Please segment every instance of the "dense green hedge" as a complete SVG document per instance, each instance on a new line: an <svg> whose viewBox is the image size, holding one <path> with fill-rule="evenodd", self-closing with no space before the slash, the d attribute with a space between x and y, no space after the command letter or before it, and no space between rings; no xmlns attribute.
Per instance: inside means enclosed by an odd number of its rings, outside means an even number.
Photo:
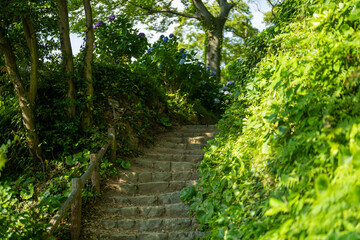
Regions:
<svg viewBox="0 0 360 240"><path fill-rule="evenodd" d="M235 97L234 102L218 125L221 133L211 142L200 168L201 179L196 192L192 191L182 191L182 197L190 202L203 227L210 230L211 239L360 239L360 95L359 91L360 79L360 1L323 0L319 1L305 1L298 8L303 10L293 23L281 28L281 33L271 40L271 44L279 47L269 50L263 59L251 73L246 75L245 84L238 84L238 93ZM310 18L303 14L308 9L317 9Z"/></svg>

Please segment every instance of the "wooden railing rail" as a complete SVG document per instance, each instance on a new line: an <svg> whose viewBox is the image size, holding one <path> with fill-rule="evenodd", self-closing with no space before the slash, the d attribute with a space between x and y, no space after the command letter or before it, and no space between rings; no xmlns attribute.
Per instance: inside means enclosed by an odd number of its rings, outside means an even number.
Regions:
<svg viewBox="0 0 360 240"><path fill-rule="evenodd" d="M116 160L116 141L115 132L114 128L108 128L108 141L103 145L98 153L90 155L90 164L84 174L79 178L73 178L72 181L71 192L66 201L65 201L49 223L50 225L47 229L47 233L44 239L48 239L52 236L67 212L71 207L71 225L70 229L71 235L71 239L75 240L79 239L81 230L81 193L86 183L91 177L91 181L94 186L96 192L100 194L100 182L99 165L100 161L104 156L110 145L111 147L111 160Z"/></svg>

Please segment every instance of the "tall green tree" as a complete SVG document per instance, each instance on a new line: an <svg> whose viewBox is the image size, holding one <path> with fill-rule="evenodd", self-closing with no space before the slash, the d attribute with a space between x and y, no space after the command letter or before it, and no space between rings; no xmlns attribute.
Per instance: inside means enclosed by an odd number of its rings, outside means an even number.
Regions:
<svg viewBox="0 0 360 240"><path fill-rule="evenodd" d="M36 159L42 160L42 152L39 138L37 134L35 117L34 116L35 101L37 89L39 61L37 43L36 32L33 25L32 18L32 10L31 5L24 2L18 2L6 0L0 3L0 52L3 54L8 75L14 86L14 88L19 104L21 112L23 125L27 133L27 138L28 146L33 157ZM25 85L19 71L16 56L14 51L14 47L9 36L9 31L17 27L22 28L30 54L30 76L29 89L26 90Z"/></svg>
<svg viewBox="0 0 360 240"><path fill-rule="evenodd" d="M68 86L67 96L69 103L68 114L69 118L73 118L76 113L75 100L76 102L76 93L75 84L73 79L74 75L74 67L72 49L70 39L69 21L68 14L67 0L56 0L58 12L58 18L60 38L61 48L65 73Z"/></svg>
<svg viewBox="0 0 360 240"><path fill-rule="evenodd" d="M173 1L157 0L118 0L114 1L104 0L100 0L96 2L101 4L101 10L107 13L120 9L125 14L144 23L151 23L152 28L158 30L164 30L172 23L176 21L187 21L191 24L195 23L204 31L204 52L206 65L213 71L220 73L221 53L224 41L224 31L230 29L240 35L245 37L251 28L249 22L250 16L248 7L243 0L236 0L232 1L224 0L210 0L206 1L198 0L181 0L184 7L183 11L172 6ZM76 1L74 1L72 6L73 10L73 22L78 21L81 13L79 10L80 4L76 5ZM100 12L96 12L93 17L101 19L106 17ZM234 23L226 25L230 18L233 18ZM78 28L78 31L82 30Z"/></svg>
<svg viewBox="0 0 360 240"><path fill-rule="evenodd" d="M92 121L92 110L93 102L92 98L94 94L91 65L92 60L93 56L93 46L95 38L94 34L92 14L92 10L90 0L83 0L84 7L85 11L86 23L86 41L84 59L83 57L84 65L84 76L87 83L87 89L86 93L87 99L87 106L84 112L83 121L83 127L84 129L90 126Z"/></svg>
<svg viewBox="0 0 360 240"><path fill-rule="evenodd" d="M248 6L244 3L237 3L236 7L234 7L227 18L224 28L221 56L221 63L225 65L231 61L236 59L242 52L243 45L247 43L251 36L255 35L259 31L251 26L251 17ZM183 39L182 47L190 49L195 49L199 52L203 52L207 50L207 37L201 23L196 20L190 20L180 16L179 24L176 28L176 35ZM218 10L217 2L213 2L209 7L211 13L215 15ZM206 54L204 54L205 61L206 63Z"/></svg>

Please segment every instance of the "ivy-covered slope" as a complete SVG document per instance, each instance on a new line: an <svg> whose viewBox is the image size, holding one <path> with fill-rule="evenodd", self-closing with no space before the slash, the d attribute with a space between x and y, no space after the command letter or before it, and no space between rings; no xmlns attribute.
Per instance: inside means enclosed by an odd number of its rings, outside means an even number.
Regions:
<svg viewBox="0 0 360 240"><path fill-rule="evenodd" d="M268 53L248 77L245 85L238 85L238 92L234 94L234 102L218 125L220 133L210 144L200 168L201 179L196 191L182 191L182 197L190 203L202 226L211 232L207 238L216 239L360 239L360 35L359 29L360 17L360 1L319 0L316 5L308 5L316 12L309 17L299 17L272 40L272 44L278 46L276 51L269 49Z"/></svg>

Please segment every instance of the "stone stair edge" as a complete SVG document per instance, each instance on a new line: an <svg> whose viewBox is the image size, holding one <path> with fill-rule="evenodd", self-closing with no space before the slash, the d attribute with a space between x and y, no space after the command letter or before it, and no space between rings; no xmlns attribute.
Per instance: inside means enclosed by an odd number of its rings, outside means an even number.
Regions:
<svg viewBox="0 0 360 240"><path fill-rule="evenodd" d="M156 204L160 204L183 203L180 199L180 191L175 191L166 193L161 193L154 195L139 195L135 196L121 195L112 195L107 197L108 200L116 203L121 205L135 206L132 204L137 204L137 206L148 206Z"/></svg>
<svg viewBox="0 0 360 240"><path fill-rule="evenodd" d="M179 181L194 180L199 179L199 173L194 171L186 171L170 172L172 171L166 172L154 172L148 171L140 172L133 171L129 172L124 172L121 177L116 180L110 180L110 183L113 182L125 181L125 183L144 183L149 182L170 181Z"/></svg>
<svg viewBox="0 0 360 240"><path fill-rule="evenodd" d="M180 191L184 188L196 185L200 176L197 171L197 164L202 160L204 153L203 149L211 138L218 132L215 125L185 125L183 126L176 126L167 133L162 134L153 139L157 143L141 156L130 160L134 168L128 172L120 172L120 177L116 180L108 181L107 187L109 191L104 196L104 204L97 209L102 217L95 223L99 223L97 228L85 230L93 233L93 239L160 240L177 240L196 239L205 234L197 229L198 220L188 215L189 206L180 201Z"/></svg>
<svg viewBox="0 0 360 240"><path fill-rule="evenodd" d="M194 240L199 238L200 237L205 235L205 233L197 230L185 231L180 231L178 230L176 231L159 232L155 231L140 231L142 232L126 231L117 232L112 231L109 233L104 233L99 235L100 239L104 239L109 240L107 239L116 240L177 240Z"/></svg>
<svg viewBox="0 0 360 240"><path fill-rule="evenodd" d="M180 191L184 188L192 186L196 186L197 182L197 180L191 180L187 181L179 181L159 182L141 183L133 184L115 183L111 184L110 189L112 189L113 194L123 195L123 194L146 195L156 195L160 193L167 193Z"/></svg>
<svg viewBox="0 0 360 240"><path fill-rule="evenodd" d="M147 231L151 229L154 230L163 230L167 231L184 229L188 229L194 225L199 223L197 219L192 219L188 217L174 218L168 218L159 218L141 219L143 218L135 219L107 219L101 220L102 226L106 229L113 229L132 230Z"/></svg>
<svg viewBox="0 0 360 240"><path fill-rule="evenodd" d="M121 207L115 206L103 208L103 219L112 219L116 216L116 219L130 219L134 220L139 219L165 218L188 217L189 206L183 203L179 202L177 203L163 204L159 205L133 206L127 206Z"/></svg>

